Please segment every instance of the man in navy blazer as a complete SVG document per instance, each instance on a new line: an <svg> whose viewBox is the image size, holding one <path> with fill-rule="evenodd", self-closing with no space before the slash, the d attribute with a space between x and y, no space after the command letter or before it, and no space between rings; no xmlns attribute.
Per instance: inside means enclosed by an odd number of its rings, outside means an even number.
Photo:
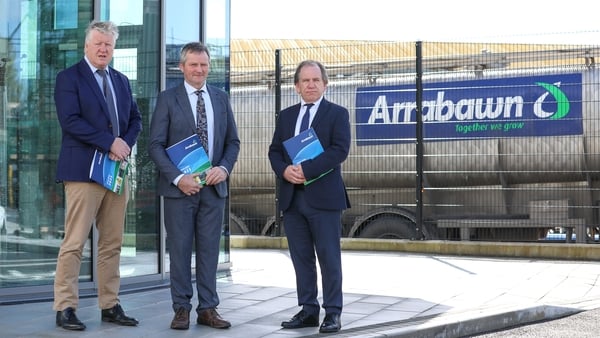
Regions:
<svg viewBox="0 0 600 338"><path fill-rule="evenodd" d="M133 98L129 82L125 75L108 66L112 59L115 44L118 37L118 30L114 23L93 21L87 28L85 38L85 57L78 63L58 73L56 80L54 97L58 119L62 130L62 141L57 167L56 180L64 184L66 203L65 235L59 251L54 286L54 309L57 313L55 324L69 330L85 330L85 325L74 315L78 305L78 282L82 253L94 220L99 234L97 262L98 303L101 310L101 320L134 327L139 321L125 315L119 303L120 276L119 271L121 245L123 236L126 205L129 193L126 179L123 193L119 195L90 180L90 167L95 151L106 153L112 160L127 160L142 128L141 115ZM107 72L106 93L103 87L103 77L98 71ZM112 116L107 102L113 103ZM106 99L112 94L112 100ZM110 121L118 121L117 125Z"/></svg>
<svg viewBox="0 0 600 338"><path fill-rule="evenodd" d="M350 207L350 205L341 173L341 165L347 158L351 142L351 136L348 110L325 99L324 94L328 81L326 71L322 64L316 61L309 60L299 63L294 76L295 89L301 95L301 103L289 107L280 112L268 154L272 169L281 182L279 196L280 207L283 212L284 227L290 253L296 276L298 304L302 309L288 321L281 322L284 329L319 326L319 317L320 307L318 298L316 257L321 270L323 290L323 307L326 313L319 330L322 333L338 332L341 328L340 317L343 305L341 255L341 218L343 210ZM307 122L314 130L325 151L313 159L294 165L282 142L293 137L303 130L302 121L306 117ZM305 186L305 181L316 180Z"/></svg>
<svg viewBox="0 0 600 338"><path fill-rule="evenodd" d="M175 313L170 328L181 330L189 329L189 315L192 308L191 301L193 294L191 267L192 250L195 241L195 274L198 299L197 314L197 323L220 329L230 328L231 324L220 316L216 310L219 300L216 288L216 276L226 200L228 196L228 178L232 171L240 150L240 143L232 110L227 93L206 83L210 68L210 56L208 48L199 42L185 44L181 51L179 67L185 77L183 83L160 93L152 118L150 128L149 154L159 170L158 194L163 196L164 206L164 221L169 249L172 308ZM183 173L169 158L165 149L197 132L199 136L207 132L207 151L212 167L206 174L204 183L197 179L199 175ZM201 127L201 121L206 121L205 127Z"/></svg>

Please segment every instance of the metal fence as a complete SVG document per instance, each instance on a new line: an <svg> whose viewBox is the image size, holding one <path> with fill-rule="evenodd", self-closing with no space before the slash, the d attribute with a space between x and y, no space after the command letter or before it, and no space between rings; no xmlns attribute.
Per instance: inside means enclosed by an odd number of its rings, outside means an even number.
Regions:
<svg viewBox="0 0 600 338"><path fill-rule="evenodd" d="M242 143L239 161L231 178L231 233L280 236L285 230L276 210L275 178L268 163L267 154L278 110L300 101L293 87L293 74L298 63L306 59L319 60L327 68L329 79L326 98L347 107L350 113L353 140L349 157L342 167L352 206L343 215L343 237L514 241L544 241L598 243L599 214L600 128L600 73L594 62L600 54L600 46L409 42L325 42L311 41L301 45L265 45L262 49L231 51L231 97Z"/></svg>

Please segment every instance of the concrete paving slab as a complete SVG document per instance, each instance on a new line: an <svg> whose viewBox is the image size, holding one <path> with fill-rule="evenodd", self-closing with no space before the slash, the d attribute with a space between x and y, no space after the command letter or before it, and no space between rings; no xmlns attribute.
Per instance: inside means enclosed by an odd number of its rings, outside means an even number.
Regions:
<svg viewBox="0 0 600 338"><path fill-rule="evenodd" d="M141 320L138 327L122 327L100 321L100 314L94 298L83 299L77 315L88 326L84 332L71 332L55 327L51 302L44 302L0 306L0 337L105 337L109 335L119 337L265 337L274 338L313 337L466 337L504 328L573 315L600 308L600 263L587 261L563 261L536 259L483 258L395 252L344 251L342 257L344 273L344 308L342 316L342 331L336 334L320 335L317 328L306 328L298 330L282 330L280 324L298 311L296 300L293 268L286 249L234 249L230 250L232 266L229 275L217 280L221 302L218 310L222 316L232 322L232 328L225 330L217 330L195 324L195 314L192 314L190 329L183 331L169 330L172 317L169 289L163 288L122 295L121 302L128 314Z"/></svg>

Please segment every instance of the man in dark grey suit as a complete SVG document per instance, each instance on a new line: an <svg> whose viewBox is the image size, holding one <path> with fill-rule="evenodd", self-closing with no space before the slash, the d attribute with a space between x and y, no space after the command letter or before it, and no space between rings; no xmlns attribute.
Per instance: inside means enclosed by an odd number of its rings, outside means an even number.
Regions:
<svg viewBox="0 0 600 338"><path fill-rule="evenodd" d="M240 146L236 125L228 95L223 91L206 83L210 68L210 56L208 48L201 43L193 42L185 45L181 50L179 67L185 78L181 85L164 91L159 94L150 127L149 154L159 170L158 193L164 197L164 218L170 257L170 275L172 306L175 314L171 324L171 329L188 329L193 291L191 269L192 248L195 240L196 284L199 305L195 308L198 315L197 323L215 328L227 329L232 325L216 312L219 300L216 288L216 277L223 220L228 190L228 178L238 157ZM205 182L199 184L198 174L184 174L169 158L165 149L195 133L200 136L212 165L203 178Z"/></svg>
<svg viewBox="0 0 600 338"><path fill-rule="evenodd" d="M295 88L301 98L300 102L281 111L268 153L272 169L281 181L279 199L284 221L284 226L290 253L296 276L298 304L302 309L288 321L281 322L282 328L289 329L319 326L319 316L320 308L318 300L316 257L321 270L323 290L323 304L326 314L319 330L322 333L338 332L341 328L340 317L343 305L341 255L341 212L350 205L341 173L341 164L348 156L351 140L349 113L347 109L325 99L324 94L328 81L326 71L322 64L316 61L309 60L301 62L296 70L294 78ZM313 128L325 151L313 159L294 165L284 146L283 142L302 132L304 116L307 124ZM313 180L309 185L304 183Z"/></svg>

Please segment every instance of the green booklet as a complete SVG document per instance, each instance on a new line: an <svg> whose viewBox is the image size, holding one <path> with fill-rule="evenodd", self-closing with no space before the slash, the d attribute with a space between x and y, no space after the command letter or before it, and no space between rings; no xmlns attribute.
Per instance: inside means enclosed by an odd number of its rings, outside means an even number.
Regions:
<svg viewBox="0 0 600 338"><path fill-rule="evenodd" d="M89 175L90 179L98 183L107 189L120 195L123 191L126 176L130 165L127 160L119 161L114 161L109 158L108 154L96 150L90 168L90 173Z"/></svg>

